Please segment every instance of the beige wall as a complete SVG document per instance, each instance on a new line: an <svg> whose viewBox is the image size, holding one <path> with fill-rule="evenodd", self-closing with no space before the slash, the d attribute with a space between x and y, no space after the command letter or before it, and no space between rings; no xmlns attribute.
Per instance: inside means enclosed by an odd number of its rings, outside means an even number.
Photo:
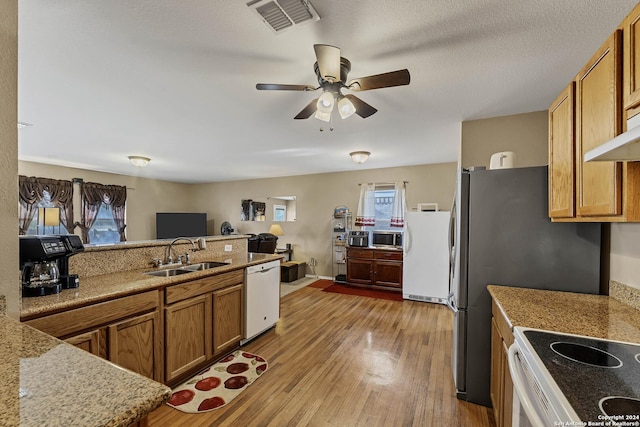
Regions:
<svg viewBox="0 0 640 427"><path fill-rule="evenodd" d="M462 122L462 140L461 163L463 168L474 166L485 166L488 170L491 155L496 152L507 151L513 151L516 155L516 167L540 166L548 164L548 120L546 111L536 112Z"/></svg>
<svg viewBox="0 0 640 427"><path fill-rule="evenodd" d="M317 261L316 275L331 276L332 272L331 268L332 232L330 228L333 210L336 206L343 205L356 212L359 193L359 183L368 182L384 182L409 181L406 193L407 203L410 208L415 208L417 203L426 202L437 202L442 210L449 210L454 196L456 163L441 164L309 175L288 177L203 184L196 185L197 197L200 201L199 211L206 211L215 224L217 234L222 222L229 221L238 233L254 233L267 232L272 222L272 211L267 209L265 222L240 222L240 204L242 199L266 199L272 196L292 195L297 197L297 221L280 223L285 234L278 239L278 247L283 247L287 243L293 244L293 259L309 262L312 257Z"/></svg>
<svg viewBox="0 0 640 427"><path fill-rule="evenodd" d="M183 184L27 162L19 162L19 174L61 179L81 178L88 181L127 186L127 235L129 241L155 239L155 211L187 211L206 212L208 216L208 231L210 235L220 235L220 224L225 221L230 222L237 233L256 233L267 232L273 221L273 196L296 196L296 221L280 223L286 235L280 237L278 246L283 248L286 243L294 244L294 259L308 261L314 257L318 263L317 274L323 276L331 276L331 234L330 221L335 206L344 205L356 212L359 192L359 183L409 181L406 193L408 206L413 209L419 202L437 202L442 210L449 210L454 195L456 163L452 163L299 176L203 184ZM267 203L266 222L240 222L240 207L242 199L262 200Z"/></svg>
<svg viewBox="0 0 640 427"><path fill-rule="evenodd" d="M17 69L18 65L17 54L18 0L6 0L0 3L0 153L0 233L2 240L0 247L0 295L5 295L7 314L15 319L19 318L18 232L17 201L17 97Z"/></svg>
<svg viewBox="0 0 640 427"><path fill-rule="evenodd" d="M74 178L81 178L86 182L96 182L107 185L119 185L127 187L126 223L127 240L132 241L155 239L155 212L187 212L195 210L192 185L137 177L56 166L20 161L18 165L19 175L34 176L56 179L70 180ZM74 214L77 222L80 217L80 208L79 197L75 197ZM81 230L75 229L78 234Z"/></svg>

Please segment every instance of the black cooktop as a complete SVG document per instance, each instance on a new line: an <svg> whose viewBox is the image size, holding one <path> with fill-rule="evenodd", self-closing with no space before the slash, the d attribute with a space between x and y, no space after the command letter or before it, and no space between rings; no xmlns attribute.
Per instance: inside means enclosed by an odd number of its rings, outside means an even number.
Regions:
<svg viewBox="0 0 640 427"><path fill-rule="evenodd" d="M543 363L545 367L581 420L585 422L591 421L596 422L606 421L605 415L611 416L622 415L622 418L611 418L611 420L628 421L640 421L636 416L640 416L640 345L610 341L580 336L559 334L535 330L525 330L524 334Z"/></svg>

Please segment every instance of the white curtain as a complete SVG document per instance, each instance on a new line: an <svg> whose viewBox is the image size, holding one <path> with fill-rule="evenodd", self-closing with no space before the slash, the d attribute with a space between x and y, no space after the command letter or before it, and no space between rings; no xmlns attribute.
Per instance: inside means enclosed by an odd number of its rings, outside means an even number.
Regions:
<svg viewBox="0 0 640 427"><path fill-rule="evenodd" d="M390 227L397 227L401 228L404 227L404 216L406 203L405 198L405 187L403 182L396 182L394 185L394 201L391 218Z"/></svg>
<svg viewBox="0 0 640 427"><path fill-rule="evenodd" d="M357 213L356 212L355 226L375 226L375 184L362 184L360 190L360 194Z"/></svg>

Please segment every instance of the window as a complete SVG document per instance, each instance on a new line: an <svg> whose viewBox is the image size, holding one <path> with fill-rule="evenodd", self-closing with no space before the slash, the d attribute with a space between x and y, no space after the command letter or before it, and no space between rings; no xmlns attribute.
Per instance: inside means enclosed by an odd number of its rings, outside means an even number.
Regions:
<svg viewBox="0 0 640 427"><path fill-rule="evenodd" d="M61 224L60 211L58 210L57 226L49 226L43 225L43 221L41 221L40 214L44 212L39 208L57 208L57 205L53 203L49 192L45 190L43 193L43 198L35 204L34 215L25 233L27 235L57 234L69 234L65 227ZM47 218L47 223L49 222Z"/></svg>
<svg viewBox="0 0 640 427"><path fill-rule="evenodd" d="M83 239L85 243L95 243L100 244L126 241L125 232L125 219L126 187L113 185L105 185L97 183L86 182L81 185L81 192L82 214L80 227L82 231Z"/></svg>
<svg viewBox="0 0 640 427"><path fill-rule="evenodd" d="M59 180L37 177L27 177L19 174L18 199L18 220L19 234L69 234L74 232L75 226L73 216L73 185L71 181Z"/></svg>
<svg viewBox="0 0 640 427"><path fill-rule="evenodd" d="M93 244L115 243L120 241L120 236L117 225L115 223L111 207L103 202L100 207L95 221L89 230L89 241Z"/></svg>
<svg viewBox="0 0 640 427"><path fill-rule="evenodd" d="M396 231L404 227L405 195L405 186L406 182L396 182L391 184L385 183L381 183L377 184L373 183L361 184L359 202L355 222L355 226L359 226L366 230L387 230Z"/></svg>
<svg viewBox="0 0 640 427"><path fill-rule="evenodd" d="M274 205L273 207L274 211L273 213L274 217L273 221L280 222L282 222L286 221L286 206L284 205Z"/></svg>
<svg viewBox="0 0 640 427"><path fill-rule="evenodd" d="M376 187L374 194L374 198L375 202L374 206L375 212L375 226L363 227L366 230L394 230L390 225L395 197L395 192L393 188L387 187Z"/></svg>

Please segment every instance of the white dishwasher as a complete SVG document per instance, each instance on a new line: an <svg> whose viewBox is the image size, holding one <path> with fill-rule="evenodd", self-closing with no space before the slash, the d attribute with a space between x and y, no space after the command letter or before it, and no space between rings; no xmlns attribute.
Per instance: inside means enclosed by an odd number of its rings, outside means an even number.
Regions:
<svg viewBox="0 0 640 427"><path fill-rule="evenodd" d="M245 278L244 339L241 343L242 345L268 329L274 326L279 319L280 307L280 261L276 260L265 263L248 267L245 270L246 277Z"/></svg>

